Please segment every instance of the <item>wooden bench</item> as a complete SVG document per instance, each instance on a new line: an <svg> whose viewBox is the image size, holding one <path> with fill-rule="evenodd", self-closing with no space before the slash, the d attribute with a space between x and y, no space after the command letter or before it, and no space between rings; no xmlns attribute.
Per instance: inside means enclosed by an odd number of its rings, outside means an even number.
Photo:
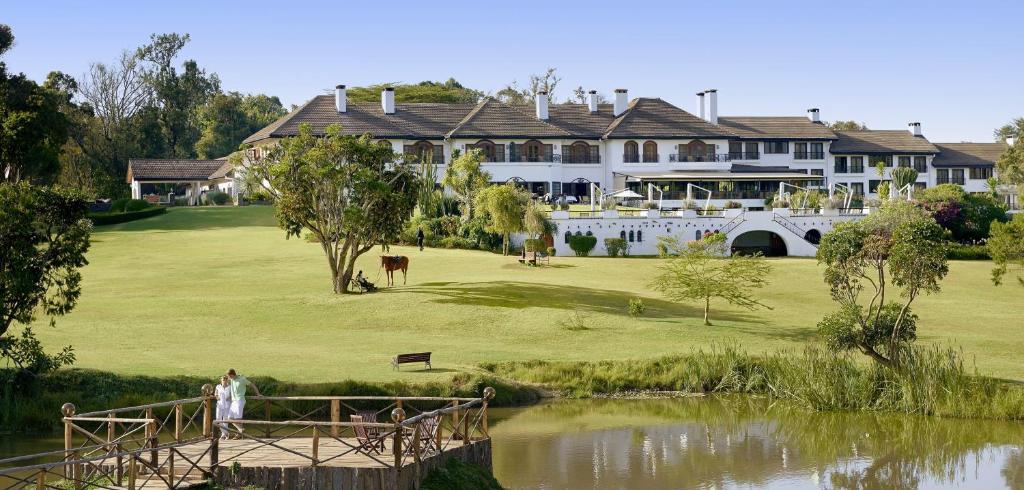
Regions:
<svg viewBox="0 0 1024 490"><path fill-rule="evenodd" d="M431 362L431 352L425 352L421 353L409 353L396 355L392 360L393 369L399 369L399 364L423 362L428 369L432 369Z"/></svg>

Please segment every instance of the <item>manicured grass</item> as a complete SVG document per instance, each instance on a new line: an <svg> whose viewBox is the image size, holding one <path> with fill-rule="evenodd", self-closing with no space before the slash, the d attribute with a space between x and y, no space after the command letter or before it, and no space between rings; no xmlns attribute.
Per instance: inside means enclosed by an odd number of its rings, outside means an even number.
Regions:
<svg viewBox="0 0 1024 490"><path fill-rule="evenodd" d="M584 360L648 358L686 352L715 343L734 343L751 352L787 349L795 351L816 340L815 323L833 307L814 259L773 259L773 279L761 298L774 310L751 312L713 303L711 328L702 325L699 306L668 303L647 287L660 260L554 257L550 267L530 268L519 265L515 259L485 252L392 247L391 252L410 256L409 283L376 294L339 296L331 293L326 263L318 246L300 239L285 240L269 207L175 209L150 219L96 229L79 306L52 329L40 321L36 331L51 349L69 342L77 349L77 366L130 374L215 376L232 366L250 375L272 376L285 381L312 382L352 379L370 381L401 380L411 382L445 379L455 371L475 371L480 362L516 360ZM921 343L961 346L983 374L1024 380L1024 325L1018 313L1024 309L1024 290L1011 284L997 288L989 282L989 261L953 262L942 292L916 302ZM395 353L433 351L434 372L408 365L395 373L388 362ZM377 250L363 257L360 265L373 281L378 272ZM647 307L643 317L627 316L628 299L641 296ZM587 328L570 330L561 325L578 312Z"/></svg>

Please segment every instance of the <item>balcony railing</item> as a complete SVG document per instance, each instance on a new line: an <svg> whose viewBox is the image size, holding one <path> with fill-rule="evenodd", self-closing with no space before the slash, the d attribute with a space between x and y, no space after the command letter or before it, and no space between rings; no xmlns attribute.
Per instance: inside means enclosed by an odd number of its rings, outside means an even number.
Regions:
<svg viewBox="0 0 1024 490"><path fill-rule="evenodd" d="M656 163L660 162L660 155L656 153L654 154L646 154L642 155L636 154L629 154L627 153L623 155L623 163L640 163L641 161L644 163Z"/></svg>
<svg viewBox="0 0 1024 490"><path fill-rule="evenodd" d="M598 154L583 155L575 154L569 154L561 157L561 162L568 164L597 164L601 163L600 155Z"/></svg>
<svg viewBox="0 0 1024 490"><path fill-rule="evenodd" d="M730 154L713 154L701 155L679 154L669 154L669 161L675 163L702 162L727 162L731 161Z"/></svg>
<svg viewBox="0 0 1024 490"><path fill-rule="evenodd" d="M794 153L794 159L803 160L820 160L824 159L824 152L818 152L814 151L802 152L798 151Z"/></svg>
<svg viewBox="0 0 1024 490"><path fill-rule="evenodd" d="M538 155L522 154L514 154L510 155L509 162L520 163L546 163L553 162L557 163L562 161L561 154L546 153L542 153Z"/></svg>
<svg viewBox="0 0 1024 490"><path fill-rule="evenodd" d="M730 152L729 155L730 159L735 160L759 160L760 152Z"/></svg>
<svg viewBox="0 0 1024 490"><path fill-rule="evenodd" d="M640 159L640 158L639 154L633 154L625 153L627 154L623 154L623 162L626 163L639 163Z"/></svg>

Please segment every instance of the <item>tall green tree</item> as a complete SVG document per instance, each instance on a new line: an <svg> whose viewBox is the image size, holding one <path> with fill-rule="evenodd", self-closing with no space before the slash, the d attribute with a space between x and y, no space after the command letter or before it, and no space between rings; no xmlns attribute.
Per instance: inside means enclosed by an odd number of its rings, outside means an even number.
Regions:
<svg viewBox="0 0 1024 490"><path fill-rule="evenodd" d="M482 164L484 160L483 152L477 149L472 149L455 156L446 170L441 184L446 187L456 196L462 207L462 221L468 221L473 218L474 206L478 193L490 184L491 177L490 173L483 169Z"/></svg>
<svg viewBox="0 0 1024 490"><path fill-rule="evenodd" d="M838 120L827 124L827 127L835 131L862 130L867 130L868 128L864 122L859 123L853 120Z"/></svg>
<svg viewBox="0 0 1024 490"><path fill-rule="evenodd" d="M261 94L255 95L244 95L237 92L231 92L223 94L215 94L205 105L198 107L198 119L202 134L195 144L196 154L201 158L211 159L225 156L237 150L244 139L287 113L287 111L278 98Z"/></svg>
<svg viewBox="0 0 1024 490"><path fill-rule="evenodd" d="M916 338L916 316L912 313L911 305L919 296L940 291L940 281L948 274L946 232L925 212L907 201L893 200L885 203L879 211L860 221L842 223L821 239L817 255L819 263L825 265L824 279L839 310L826 316L817 326L832 350L858 350L880 364L893 367L899 365L901 351Z"/></svg>
<svg viewBox="0 0 1024 490"><path fill-rule="evenodd" d="M61 150L67 138L68 122L61 110L61 96L59 92L44 87L29 79L23 73L9 74L5 63L0 60L0 180L12 182L23 180L50 182L58 176L60 165L59 158ZM0 58L14 45L14 37L10 26L0 24Z"/></svg>
<svg viewBox="0 0 1024 490"><path fill-rule="evenodd" d="M1008 223L993 223L990 236L986 244L995 266L992 272L992 280L994 284L1000 285L1004 276L1011 273L1015 275L1017 281L1024 287L1024 215L1018 214Z"/></svg>
<svg viewBox="0 0 1024 490"><path fill-rule="evenodd" d="M500 185L492 185L481 190L475 197L475 203L478 210L486 215L486 231L499 234L503 237L503 255L509 255L511 234L524 231L523 217L530 198L529 193L511 183Z"/></svg>
<svg viewBox="0 0 1024 490"><path fill-rule="evenodd" d="M46 355L28 325L40 314L49 316L53 325L54 317L66 314L74 308L81 293L81 276L79 269L87 264L85 254L89 247L91 224L86 218L88 208L85 200L80 194L21 183L0 183L0 356L8 359L21 368L36 372L52 370L75 359L69 346L56 355ZM16 324L26 325L20 336L11 335L11 328Z"/></svg>
<svg viewBox="0 0 1024 490"><path fill-rule="evenodd" d="M669 257L660 267L660 272L651 284L652 288L661 292L673 302L699 302L703 304L704 325L711 325L710 312L712 300L723 300L730 304L748 309L770 308L754 296L755 291L765 286L771 271L771 265L759 254L751 256L735 255L727 256L726 235L715 233L698 240L683 242L671 237L659 240Z"/></svg>
<svg viewBox="0 0 1024 490"><path fill-rule="evenodd" d="M159 109L159 118L161 130L170 157L190 158L195 156L195 145L200 137L199 109L220 91L220 80L216 74L207 74L194 59L183 61L181 72L174 66L174 62L190 38L188 34L152 34L150 43L138 48L138 57L148 63L145 79L153 91L155 101Z"/></svg>
<svg viewBox="0 0 1024 490"><path fill-rule="evenodd" d="M260 160L247 162L244 185L249 189L262 188L274 197L277 218L287 237L300 236L305 229L319 243L328 262L333 292L348 293L356 260L375 246L395 241L412 214L418 193L420 181L413 165L395 162L398 156L388 147L377 144L369 135L359 136L343 135L339 125L328 126L323 137L314 136L309 124L302 124L297 136L284 139ZM233 159L237 163L240 157L237 153Z"/></svg>

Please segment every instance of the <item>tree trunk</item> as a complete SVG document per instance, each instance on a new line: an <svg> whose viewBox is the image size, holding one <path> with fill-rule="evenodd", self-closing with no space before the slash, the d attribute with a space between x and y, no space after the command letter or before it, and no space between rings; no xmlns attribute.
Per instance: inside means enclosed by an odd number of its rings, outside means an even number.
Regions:
<svg viewBox="0 0 1024 490"><path fill-rule="evenodd" d="M704 325L706 326L710 326L711 324L709 320L710 300L709 298L705 298L704 317Z"/></svg>

